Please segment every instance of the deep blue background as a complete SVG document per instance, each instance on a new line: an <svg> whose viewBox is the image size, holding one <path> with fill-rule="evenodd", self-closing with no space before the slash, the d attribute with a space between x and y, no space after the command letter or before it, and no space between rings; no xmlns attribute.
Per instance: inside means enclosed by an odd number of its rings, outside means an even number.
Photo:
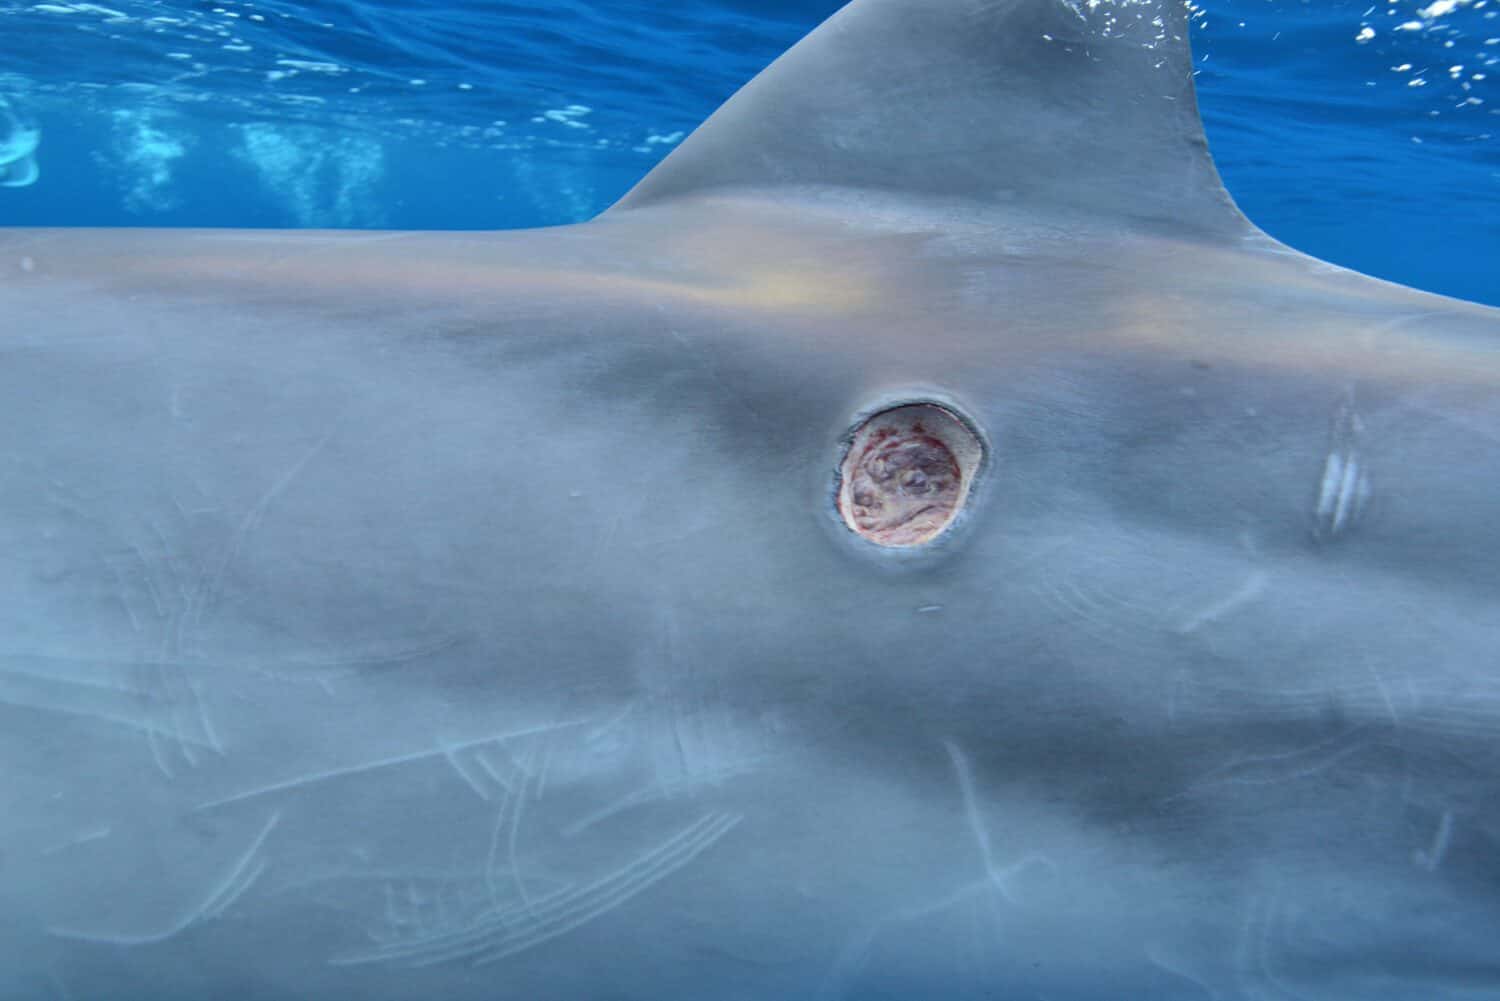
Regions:
<svg viewBox="0 0 1500 1001"><path fill-rule="evenodd" d="M42 176L31 188L0 189L0 224L507 228L579 221L606 207L741 84L840 5L838 0L344 0L335 3L0 0L0 89L40 124ZM1296 247L1351 267L1431 290L1500 303L1500 0L1359 0L1210 0L1194 21L1201 99L1212 147L1231 191L1254 221Z"/></svg>

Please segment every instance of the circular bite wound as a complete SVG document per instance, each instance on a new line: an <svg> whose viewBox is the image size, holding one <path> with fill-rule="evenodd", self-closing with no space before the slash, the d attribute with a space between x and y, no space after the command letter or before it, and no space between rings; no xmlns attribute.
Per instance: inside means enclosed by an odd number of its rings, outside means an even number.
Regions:
<svg viewBox="0 0 1500 1001"><path fill-rule="evenodd" d="M851 531L884 547L913 547L926 543L944 531L964 505L983 454L983 446L973 431L951 411L930 402L899 406L875 414L857 428L842 463L837 501L840 514Z"/></svg>

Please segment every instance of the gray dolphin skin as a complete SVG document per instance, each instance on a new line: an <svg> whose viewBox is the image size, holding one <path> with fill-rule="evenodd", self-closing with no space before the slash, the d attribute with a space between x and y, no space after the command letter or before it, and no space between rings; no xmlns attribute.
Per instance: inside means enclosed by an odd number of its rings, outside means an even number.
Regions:
<svg viewBox="0 0 1500 1001"><path fill-rule="evenodd" d="M1175 0L856 0L753 81L617 206L589 224L521 234L0 230L0 999L721 1000L853 999L1439 1001L1500 996L1500 312L1356 275L1279 245L1241 217L1216 177L1195 107L1184 7Z"/></svg>

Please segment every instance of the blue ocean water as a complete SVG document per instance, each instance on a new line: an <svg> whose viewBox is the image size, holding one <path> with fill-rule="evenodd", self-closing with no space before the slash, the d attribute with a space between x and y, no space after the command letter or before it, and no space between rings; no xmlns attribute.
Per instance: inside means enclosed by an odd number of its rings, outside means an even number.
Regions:
<svg viewBox="0 0 1500 1001"><path fill-rule="evenodd" d="M840 5L840 0L342 0L306 4L283 0L0 0L0 224L456 228L508 228L579 221L607 207L740 85ZM1204 0L1193 27L1201 100L1211 143L1228 187L1252 219L1281 239L1322 258L1419 287L1500 305L1500 0Z"/></svg>

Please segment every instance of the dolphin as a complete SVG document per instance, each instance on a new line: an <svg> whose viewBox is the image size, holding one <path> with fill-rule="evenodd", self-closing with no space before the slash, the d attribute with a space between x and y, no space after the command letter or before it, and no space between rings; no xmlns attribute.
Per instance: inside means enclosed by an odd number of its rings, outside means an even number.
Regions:
<svg viewBox="0 0 1500 1001"><path fill-rule="evenodd" d="M1275 242L1241 216L1215 174L1194 102L1185 8L1176 0L855 0L756 78L610 211L588 224L515 234L0 230L0 997L8 999L925 999L1427 1001L1500 997L1500 311L1398 287L1314 260Z"/></svg>

